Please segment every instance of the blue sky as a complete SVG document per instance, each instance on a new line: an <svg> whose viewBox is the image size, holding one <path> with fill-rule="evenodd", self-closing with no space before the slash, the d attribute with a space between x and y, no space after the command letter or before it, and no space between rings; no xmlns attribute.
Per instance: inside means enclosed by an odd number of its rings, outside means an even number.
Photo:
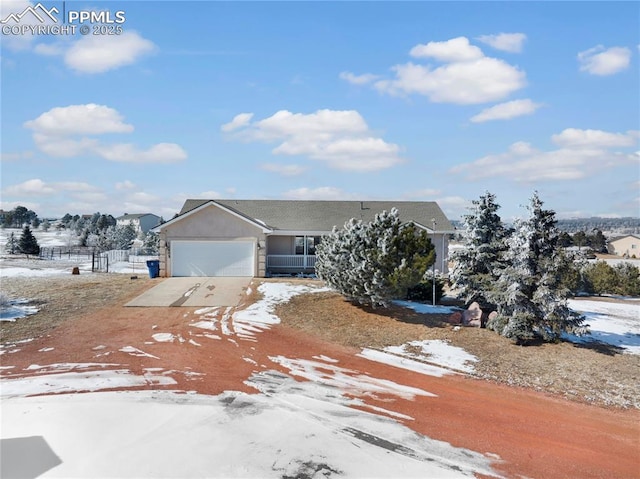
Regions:
<svg viewBox="0 0 640 479"><path fill-rule="evenodd" d="M640 6L635 2L185 2L41 2L59 22L76 28L75 34L50 30L44 35L23 34L5 27L1 39L2 145L1 208L10 209L21 203L43 216L92 213L151 212L171 219L186 198L396 199L437 201L451 219L458 219L474 199L488 190L496 194L504 220L516 218L535 189L559 217L640 216ZM30 11L18 20L8 17L38 3L1 0L3 27L40 24ZM110 12L104 23L69 21L61 12ZM124 22L106 24L119 13ZM89 35L79 33L82 26L90 27Z"/></svg>

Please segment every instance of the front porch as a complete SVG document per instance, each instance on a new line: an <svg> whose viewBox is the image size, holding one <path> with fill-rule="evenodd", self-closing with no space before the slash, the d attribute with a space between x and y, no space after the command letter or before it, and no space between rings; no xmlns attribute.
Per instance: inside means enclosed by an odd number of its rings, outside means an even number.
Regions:
<svg viewBox="0 0 640 479"><path fill-rule="evenodd" d="M316 256L314 255L295 254L291 255L279 254L275 254L266 256L266 269L268 273L278 274L295 273L313 273L315 269Z"/></svg>

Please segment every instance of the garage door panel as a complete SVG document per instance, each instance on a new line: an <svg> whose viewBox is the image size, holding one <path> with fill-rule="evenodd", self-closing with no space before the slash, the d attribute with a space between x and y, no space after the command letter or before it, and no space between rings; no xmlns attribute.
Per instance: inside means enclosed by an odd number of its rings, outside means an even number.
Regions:
<svg viewBox="0 0 640 479"><path fill-rule="evenodd" d="M255 254L255 245L251 241L173 241L171 246L172 270L172 276L250 276L254 276Z"/></svg>

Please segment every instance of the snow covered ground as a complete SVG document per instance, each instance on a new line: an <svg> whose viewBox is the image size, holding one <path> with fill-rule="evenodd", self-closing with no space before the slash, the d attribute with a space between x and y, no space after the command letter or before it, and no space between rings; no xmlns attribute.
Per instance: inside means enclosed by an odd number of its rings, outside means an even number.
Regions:
<svg viewBox="0 0 640 479"><path fill-rule="evenodd" d="M34 364L27 368L34 376L9 370L1 383L3 425L0 432L3 442L3 470L12 475L36 477L310 477L416 477L461 478L479 475L499 477L490 465L498 457L485 451L475 452L418 434L400 422L414 419L389 409L368 405L365 398L394 397L410 400L418 396L437 398L434 393L340 366L338 360L324 356L303 359L279 355L268 358L290 372L286 374L272 369L257 370L244 381L258 392L254 395L231 390L214 397L183 391L148 391L98 392L110 388L177 384L162 368L148 368L140 375L117 363L92 363ZM264 297L246 309L233 313L205 308L197 311L198 320L190 325L208 334L215 332L218 339L235 336L238 341L260 341L260 332L280 322L274 313L276 306L298 294L324 289L280 283L264 283L258 288ZM151 337L157 342L179 341L183 338L157 330ZM154 356L127 345L119 350L134 355ZM216 341L205 342L204 337L199 347L215 347ZM437 376L446 373L433 366L429 366ZM31 396L55 393L51 396Z"/></svg>
<svg viewBox="0 0 640 479"><path fill-rule="evenodd" d="M583 337L578 337L571 335L565 335L565 338L573 342L582 342L597 341L623 348L625 353L634 354L640 354L640 300L630 298L621 303L617 303L579 299L569 300L569 307L582 314L586 317L586 323L590 325L591 334Z"/></svg>
<svg viewBox="0 0 640 479"><path fill-rule="evenodd" d="M258 392L254 395L232 390L213 397L182 390L105 392L104 389L164 386L174 387L177 383L163 368L147 368L137 374L121 363L99 363L32 364L24 371L13 371L10 358L15 349L2 348L4 377L0 382L3 423L1 431L3 470L16 475L35 477L311 477L476 477L480 474L491 477L500 477L490 466L498 457L487 451L471 451L418 434L402 423L414 420L389 408L369 405L365 399L394 397L410 401L420 397L437 400L435 393L341 366L338 360L320 355L310 359L275 355L268 358L288 373L268 368L254 371L244 382ZM277 305L303 293L324 290L318 287L267 282L258 287L262 299L243 310L205 308L195 311L196 317L190 325L197 332L187 342L197 348L213 348L222 340L260 342L260 333L281 321L275 313ZM476 357L443 341L419 341L380 350L364 349L358 357L431 376L472 372ZM640 354L638 300L621 305L575 299L570 306L585 313L594 333L592 338L625 347L630 352ZM158 343L186 343L185 338L155 329L149 338ZM409 303L402 305L423 312L450 313L449 309ZM134 347L125 344L118 350L134 356L157 357ZM96 357L109 354L95 346ZM202 374L195 370L183 373L192 376Z"/></svg>

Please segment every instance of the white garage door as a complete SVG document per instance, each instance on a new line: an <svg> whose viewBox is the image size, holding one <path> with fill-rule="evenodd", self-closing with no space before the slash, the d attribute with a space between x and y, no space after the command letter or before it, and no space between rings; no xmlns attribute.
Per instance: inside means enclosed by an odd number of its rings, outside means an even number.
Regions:
<svg viewBox="0 0 640 479"><path fill-rule="evenodd" d="M250 241L171 241L171 256L172 276L203 276L207 277L234 276L254 277L254 258L255 244Z"/></svg>

